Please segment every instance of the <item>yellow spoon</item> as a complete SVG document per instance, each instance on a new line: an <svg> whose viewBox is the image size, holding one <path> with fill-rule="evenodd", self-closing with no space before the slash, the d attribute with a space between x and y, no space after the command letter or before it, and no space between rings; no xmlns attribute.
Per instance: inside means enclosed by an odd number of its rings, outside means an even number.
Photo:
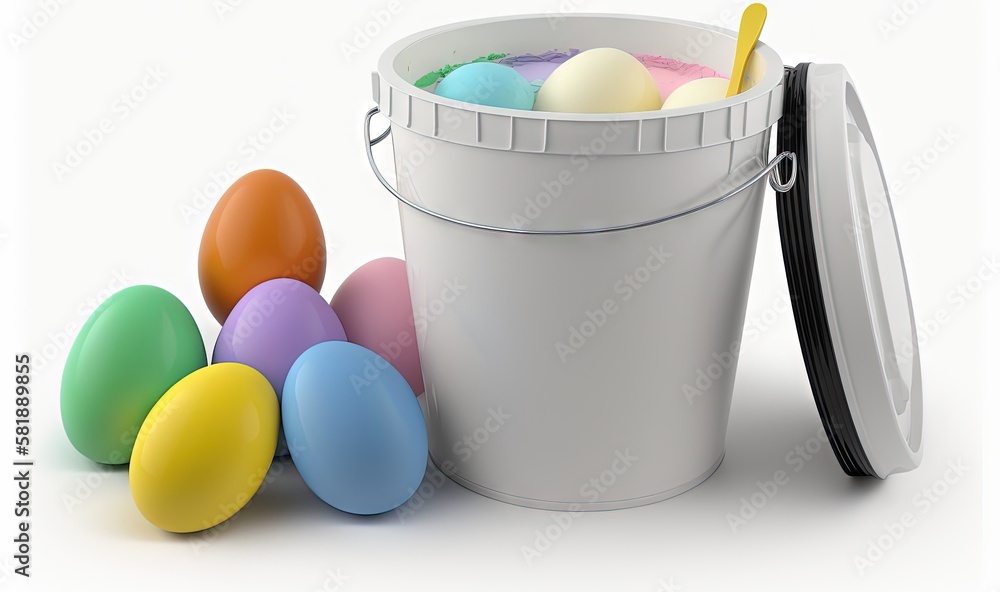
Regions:
<svg viewBox="0 0 1000 592"><path fill-rule="evenodd" d="M672 109L683 108L722 100L744 91L743 83L746 67L757 43L766 18L767 11L764 5L756 3L748 6L743 13L737 41L733 70L730 80L715 77L692 80L679 87L668 96L662 105L662 109Z"/></svg>
<svg viewBox="0 0 1000 592"><path fill-rule="evenodd" d="M743 12L737 42L734 63L726 97L731 97L743 92L744 76L747 65L751 55L755 48L758 41L767 16L767 9L763 4L755 3L748 6Z"/></svg>

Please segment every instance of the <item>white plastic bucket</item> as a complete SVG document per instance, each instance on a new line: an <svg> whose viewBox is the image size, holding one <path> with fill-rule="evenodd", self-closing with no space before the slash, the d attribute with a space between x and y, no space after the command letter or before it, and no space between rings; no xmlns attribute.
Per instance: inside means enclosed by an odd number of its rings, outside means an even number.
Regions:
<svg viewBox="0 0 1000 592"><path fill-rule="evenodd" d="M460 484L495 499L537 508L595 510L636 506L672 497L707 479L721 462L763 197L770 129L781 114L783 66L775 51L760 43L748 69L754 87L739 96L702 108L609 115L518 111L459 103L413 87L412 82L429 71L497 51L540 53L553 48L620 47L632 52L675 57L730 71L736 33L705 25L658 18L604 15L552 17L535 15L459 23L410 36L386 49L373 76L374 112L380 111L390 120L404 243L426 394L430 454L434 462Z"/></svg>

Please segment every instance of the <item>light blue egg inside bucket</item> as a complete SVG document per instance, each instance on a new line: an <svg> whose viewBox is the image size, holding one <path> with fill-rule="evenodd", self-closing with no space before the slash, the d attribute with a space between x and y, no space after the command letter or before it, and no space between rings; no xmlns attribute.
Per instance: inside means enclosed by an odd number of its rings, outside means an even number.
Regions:
<svg viewBox="0 0 1000 592"><path fill-rule="evenodd" d="M533 106L537 89L523 76L511 67L492 62L483 61L465 64L450 73L439 82L434 91L436 95L466 103L512 109L530 110Z"/></svg>

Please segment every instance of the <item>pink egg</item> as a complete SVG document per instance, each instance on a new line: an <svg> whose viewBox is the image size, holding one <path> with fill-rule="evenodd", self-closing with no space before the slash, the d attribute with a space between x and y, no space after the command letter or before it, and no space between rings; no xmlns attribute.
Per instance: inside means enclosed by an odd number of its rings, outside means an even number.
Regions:
<svg viewBox="0 0 1000 592"><path fill-rule="evenodd" d="M397 258L387 257L368 262L352 273L338 289L331 302L332 307L341 321L349 341L374 351L387 360L405 379L415 394L419 396L425 391L420 365L414 319L408 284L405 262Z"/></svg>

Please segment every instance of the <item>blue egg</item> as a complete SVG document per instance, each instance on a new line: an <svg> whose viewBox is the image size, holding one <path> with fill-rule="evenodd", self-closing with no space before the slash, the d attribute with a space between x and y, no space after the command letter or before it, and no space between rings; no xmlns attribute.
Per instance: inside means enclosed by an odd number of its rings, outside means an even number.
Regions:
<svg viewBox="0 0 1000 592"><path fill-rule="evenodd" d="M435 94L468 103L515 109L531 110L534 104L536 88L512 67L492 62L474 62L462 66L451 72L436 86Z"/></svg>
<svg viewBox="0 0 1000 592"><path fill-rule="evenodd" d="M281 405L283 428L293 460L307 486L326 503L345 512L367 515L391 511L406 502L421 484L426 467L428 451L426 426L418 402L407 382L393 366L375 352L350 342L330 341L311 346L294 362L285 381Z"/></svg>

